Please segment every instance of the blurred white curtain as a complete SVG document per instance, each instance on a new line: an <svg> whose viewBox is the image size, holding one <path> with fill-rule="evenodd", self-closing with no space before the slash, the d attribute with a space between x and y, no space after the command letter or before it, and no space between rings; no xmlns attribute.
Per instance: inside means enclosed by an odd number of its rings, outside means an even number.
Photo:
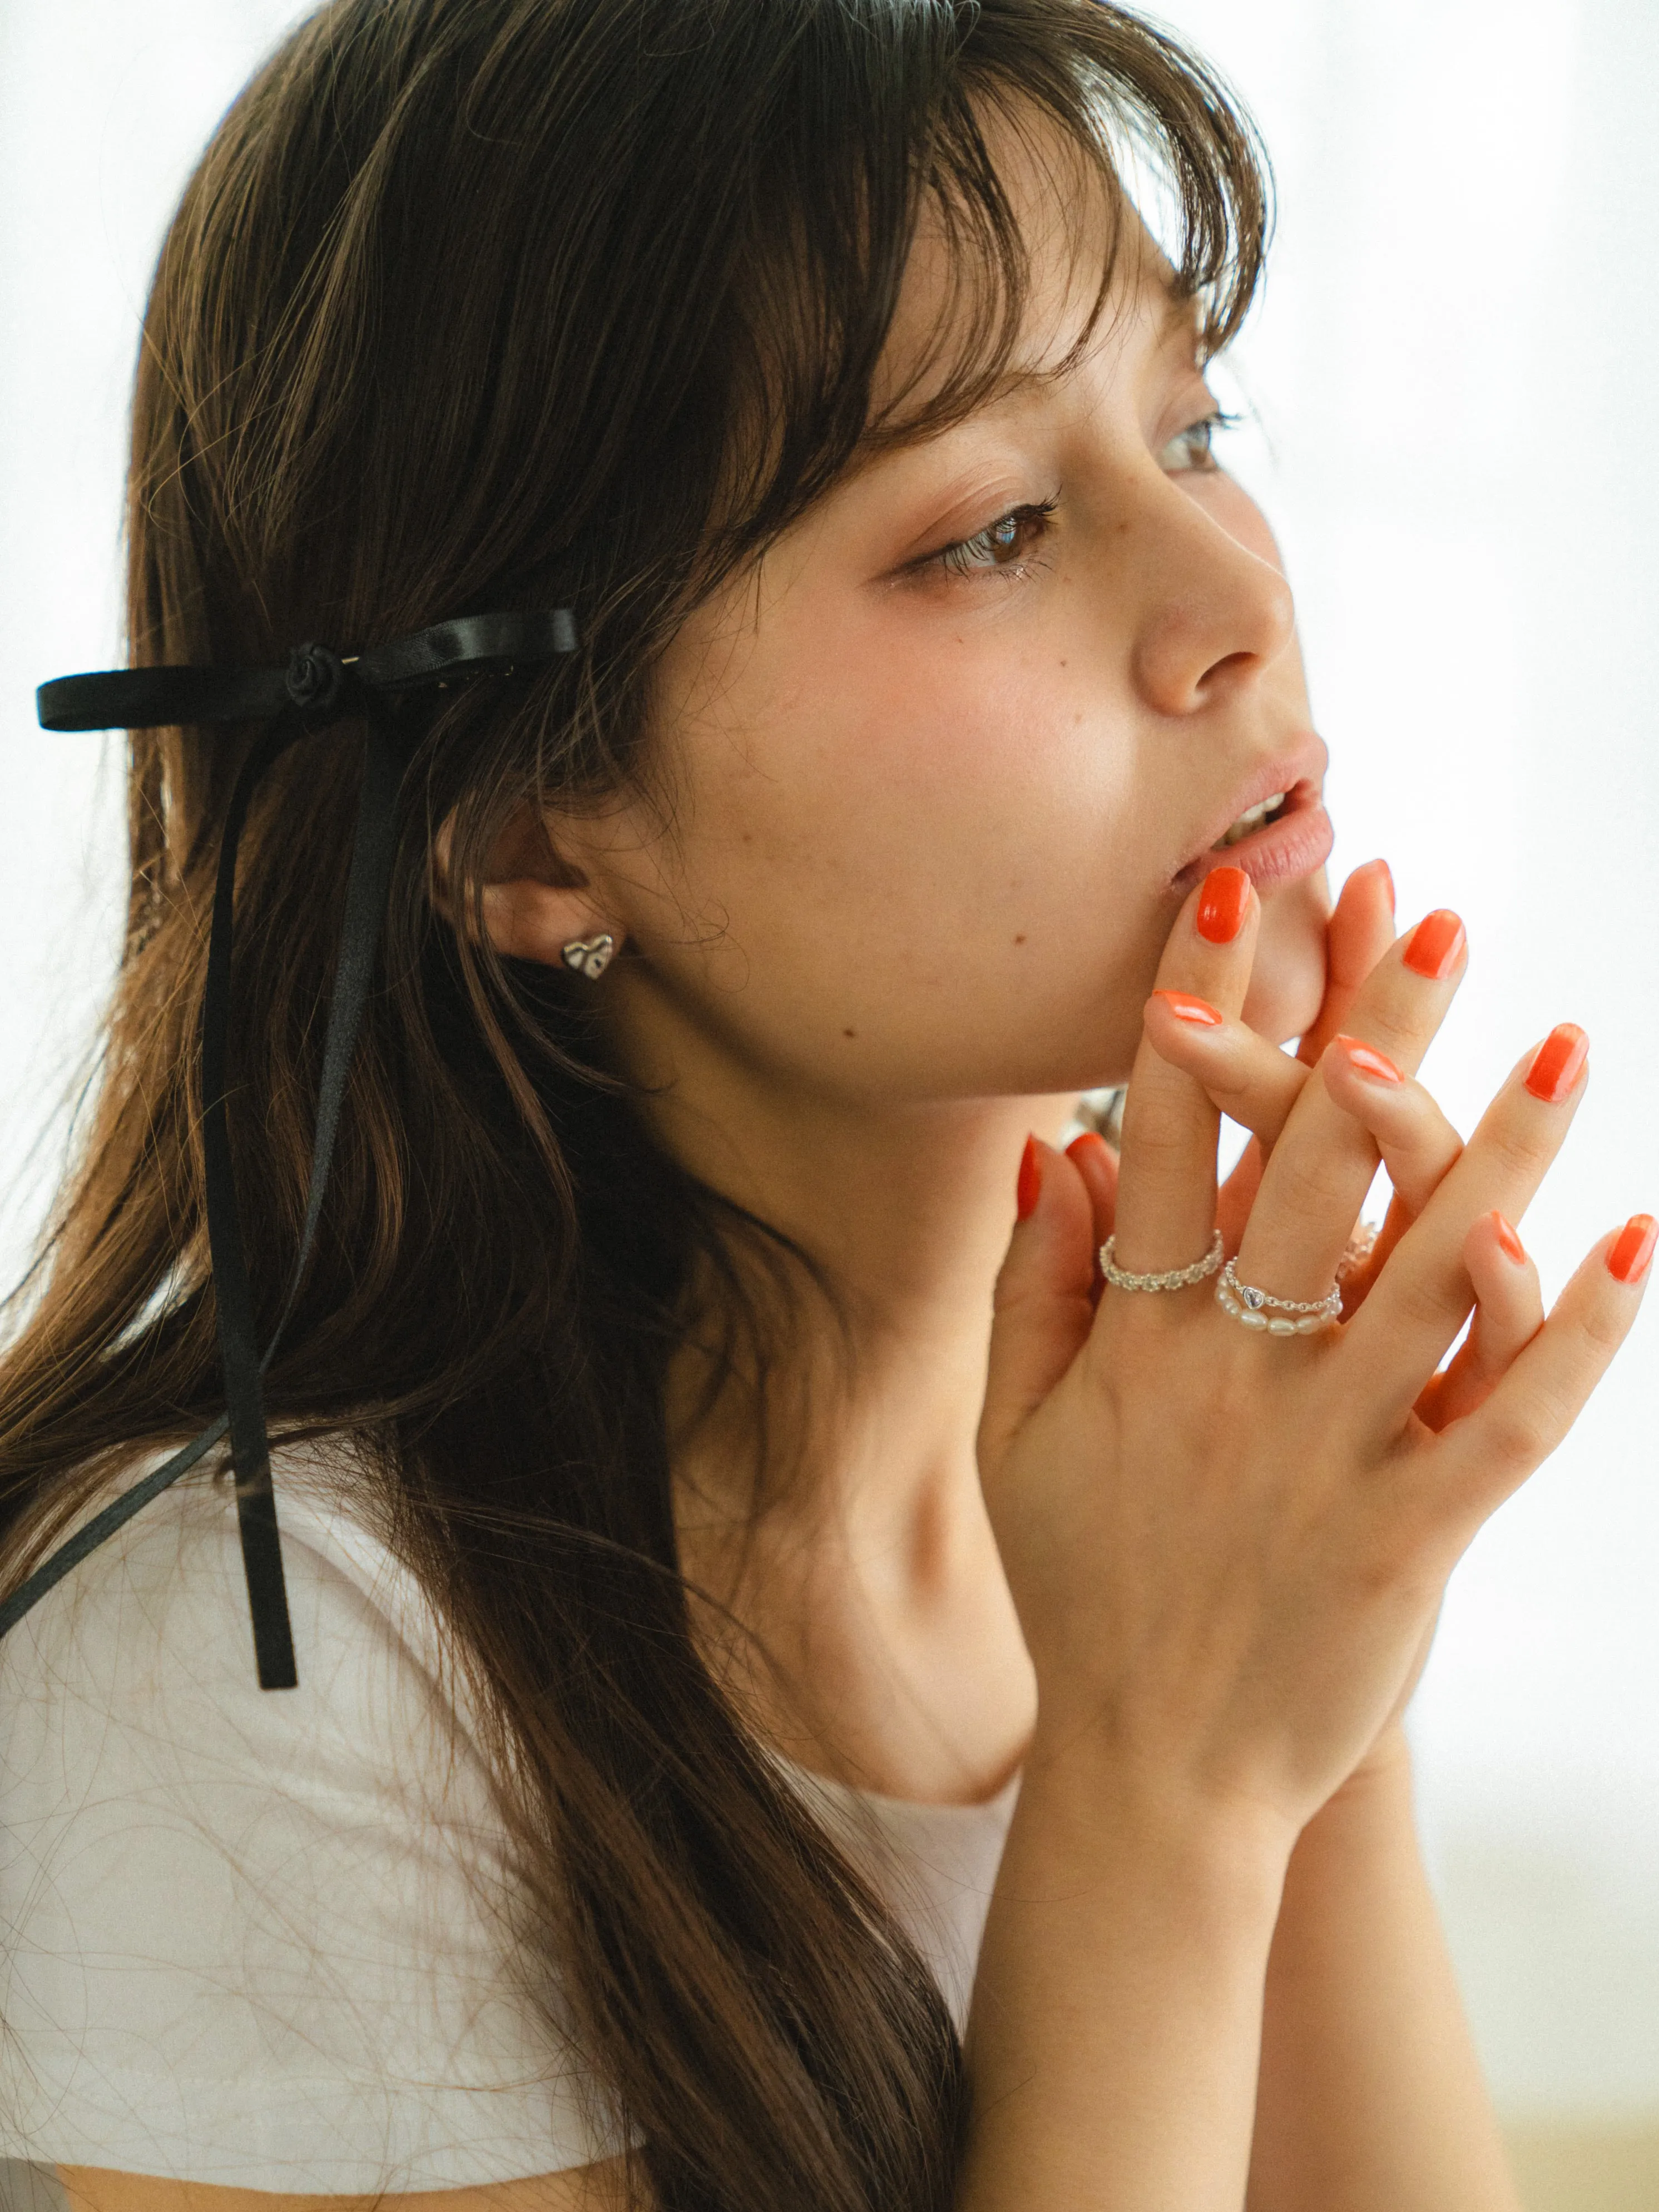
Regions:
<svg viewBox="0 0 1659 2212"><path fill-rule="evenodd" d="M1593 1091L1525 1230L1552 1296L1595 1236L1639 1206L1659 1211L1659 1000L1654 878L1659 817L1659 465L1645 432L1644 380L1659 333L1651 271L1659 199L1659 9L1644 0L1187 0L1167 13L1230 73L1257 112L1279 172L1283 221L1264 305L1237 357L1261 425L1243 468L1278 523L1296 582L1318 720L1331 744L1339 870L1381 851L1395 864L1403 920L1449 903L1468 921L1472 967L1427 1078L1466 1130L1514 1059L1561 1018L1592 1034ZM1659 1405L1648 1315L1563 1450L1484 1532L1455 1579L1414 1720L1427 1828L1450 1930L1497 2093L1511 2112L1659 2115Z"/></svg>
<svg viewBox="0 0 1659 2212"><path fill-rule="evenodd" d="M1655 988L1659 482L1644 387L1659 336L1651 237L1659 209L1659 9L1649 0L1188 0L1163 12L1224 68L1261 121L1279 173L1282 222L1267 293L1236 362L1258 419L1236 454L1278 524L1297 587L1345 868L1380 851L1394 864L1404 921L1443 902L1464 913L1474 944L1470 976L1428 1075L1464 1127L1516 1056L1560 1018L1591 1030L1595 1088L1526 1232L1553 1289L1599 1231L1659 1200L1659 996ZM44 676L107 665L118 648L117 547L124 408L147 273L169 204L215 118L293 11L276 0L7 0L0 22L0 803L8 835L0 896L6 979L0 1039L0 1258L13 1279L62 1151L61 1100L82 1067L118 927L121 869L117 758L94 738L44 738L33 727L31 686ZM1650 1316L1567 1445L1480 1540L1456 1577L1414 1723L1432 1861L1491 2075L1508 2112L1659 2118L1659 1513Z"/></svg>

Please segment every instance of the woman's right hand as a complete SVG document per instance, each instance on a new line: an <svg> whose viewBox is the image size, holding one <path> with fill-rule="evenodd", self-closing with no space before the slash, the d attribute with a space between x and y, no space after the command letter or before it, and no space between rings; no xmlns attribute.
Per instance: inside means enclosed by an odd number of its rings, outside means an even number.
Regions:
<svg viewBox="0 0 1659 2212"><path fill-rule="evenodd" d="M1465 1147L1411 1078L1460 980L1464 955L1455 918L1433 917L1384 953L1354 999L1318 1077L1296 1068L1270 1111L1274 1139L1237 1255L1238 1278L1285 1299L1315 1300L1328 1289L1380 1158L1416 1186L1411 1218L1346 1322L1315 1337L1249 1331L1218 1307L1212 1281L1164 1294L1091 1289L1094 1250L1105 1228L1079 1165L1042 1146L1028 1153L1021 1219L1000 1279L979 1455L988 1510L1039 1681L1036 1762L1087 1747L1111 1761L1115 1787L1170 1802L1266 1811L1293 1838L1359 1763L1410 1690L1452 1567L1483 1521L1559 1443L1633 1320L1652 1237L1636 1224L1601 1240L1542 1322L1533 1277L1510 1281L1493 1216L1517 1221L1562 1143L1584 1085L1562 1031L1522 1061ZM1128 1092L1114 1222L1119 1265L1142 1273L1178 1268L1203 1255L1216 1220L1216 1104L1172 1038L1172 1000L1157 1000ZM1255 894L1231 941L1215 943L1195 927L1203 885L1178 917L1160 969L1158 990L1200 1000L1222 1018L1189 1025L1218 1067L1230 1042L1242 1067L1253 1050L1238 1023L1256 933ZM1434 1378L1477 1299L1480 1306L1456 1391ZM1367 1079L1349 1039L1382 1053L1401 1079Z"/></svg>

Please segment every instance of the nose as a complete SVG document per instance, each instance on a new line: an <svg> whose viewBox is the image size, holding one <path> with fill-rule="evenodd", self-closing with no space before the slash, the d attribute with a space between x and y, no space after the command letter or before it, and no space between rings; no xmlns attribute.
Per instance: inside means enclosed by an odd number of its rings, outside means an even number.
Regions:
<svg viewBox="0 0 1659 2212"><path fill-rule="evenodd" d="M1149 704L1170 715L1188 715L1216 704L1255 684L1291 644L1295 635L1294 602L1272 536L1260 511L1237 484L1208 486L1201 501L1164 477L1143 518L1138 567L1146 594L1134 659L1136 683Z"/></svg>

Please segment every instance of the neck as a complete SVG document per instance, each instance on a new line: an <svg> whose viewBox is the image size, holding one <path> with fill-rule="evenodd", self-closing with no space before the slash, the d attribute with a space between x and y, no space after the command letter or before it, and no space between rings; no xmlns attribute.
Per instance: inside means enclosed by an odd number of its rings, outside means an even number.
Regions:
<svg viewBox="0 0 1659 2212"><path fill-rule="evenodd" d="M1075 1103L1071 1097L884 1104L789 1095L756 1079L728 1085L717 1101L683 1083L659 1094L662 1136L693 1171L797 1243L823 1270L832 1299L804 1291L759 1389L731 1385L676 1452L677 1506L687 1577L715 1602L706 1620L723 1674L762 1733L806 1765L894 1796L968 1801L994 1794L1018 1760L1031 1720L1030 1675L981 1499L973 1446L984 1383L993 1285L1012 1223L1015 1170L1027 1131L1055 1135ZM690 1403L702 1376L692 1352L672 1388L674 1403ZM742 1627L742 1649L713 1626L721 1613Z"/></svg>

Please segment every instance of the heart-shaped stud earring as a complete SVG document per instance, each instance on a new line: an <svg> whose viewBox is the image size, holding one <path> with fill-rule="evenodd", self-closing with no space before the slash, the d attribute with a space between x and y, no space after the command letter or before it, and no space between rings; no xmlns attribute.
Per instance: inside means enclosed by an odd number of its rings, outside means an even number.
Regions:
<svg viewBox="0 0 1659 2212"><path fill-rule="evenodd" d="M616 951L616 940L611 933L601 933L590 939L571 940L562 947L562 959L568 968L592 981L599 980L609 965Z"/></svg>

